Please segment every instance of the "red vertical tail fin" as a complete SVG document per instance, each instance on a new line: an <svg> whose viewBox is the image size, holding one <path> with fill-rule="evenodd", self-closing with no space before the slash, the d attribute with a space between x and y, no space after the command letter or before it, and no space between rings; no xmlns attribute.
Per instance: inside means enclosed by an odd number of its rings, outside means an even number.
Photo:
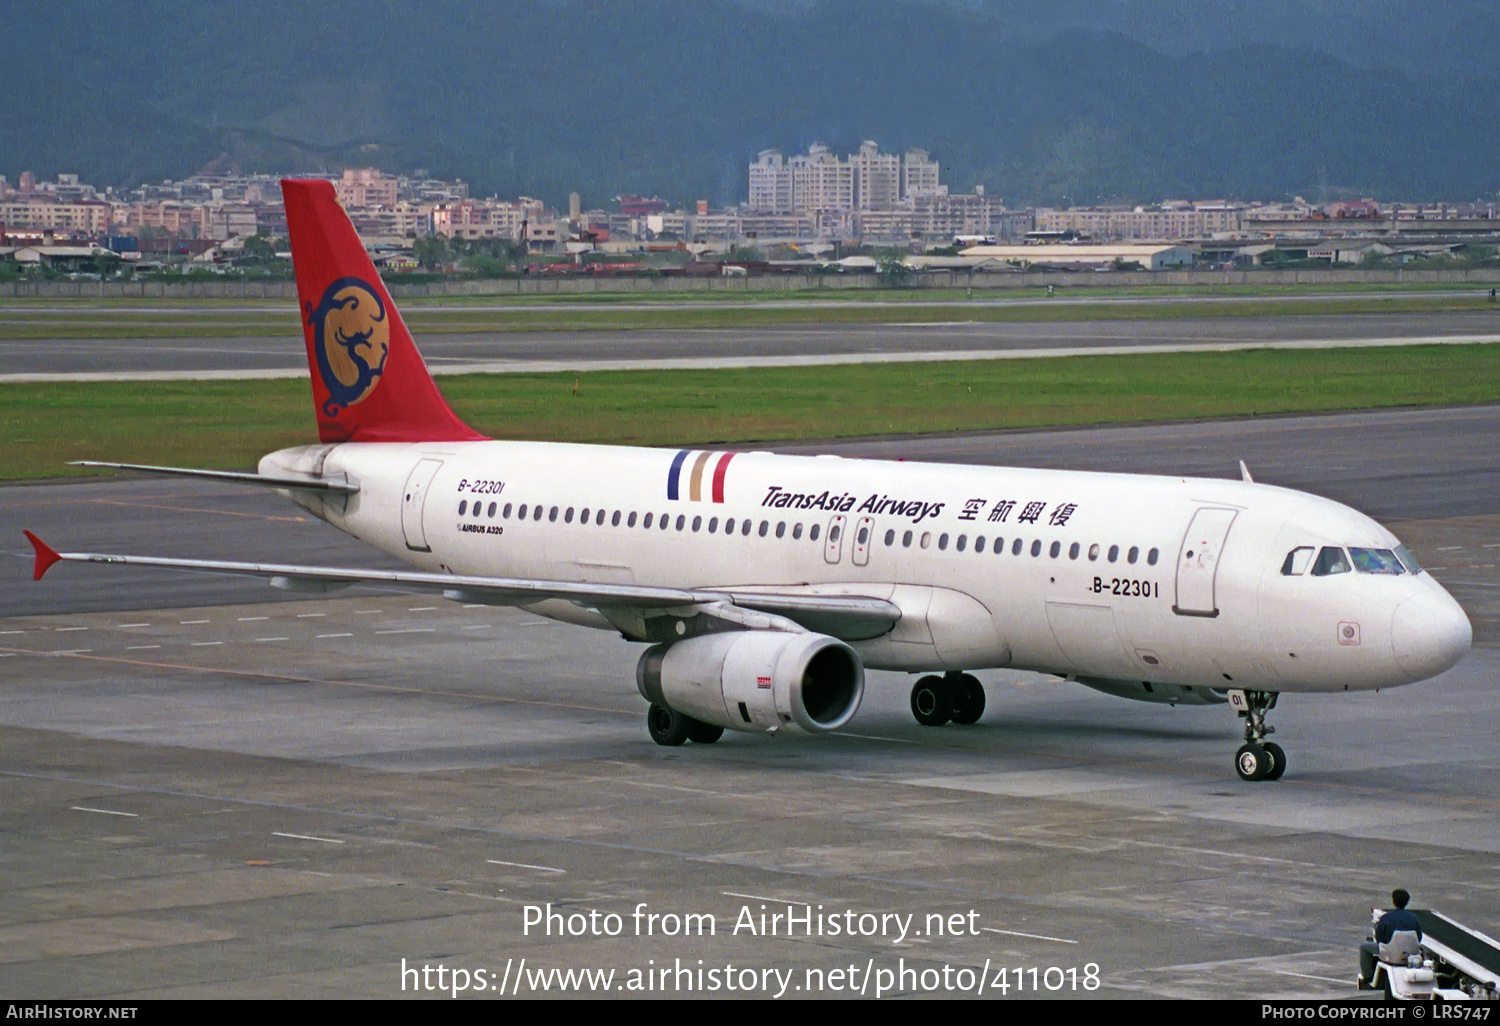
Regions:
<svg viewBox="0 0 1500 1026"><path fill-rule="evenodd" d="M310 370L320 441L409 442L481 440L485 438L461 421L442 398L392 300L337 198L332 184L325 180L282 180L282 185Z"/></svg>

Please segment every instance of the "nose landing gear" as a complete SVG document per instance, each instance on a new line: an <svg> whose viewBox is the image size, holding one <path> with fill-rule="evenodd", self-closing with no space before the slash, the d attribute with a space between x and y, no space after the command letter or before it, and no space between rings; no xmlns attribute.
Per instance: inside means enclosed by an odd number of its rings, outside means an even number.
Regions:
<svg viewBox="0 0 1500 1026"><path fill-rule="evenodd" d="M1245 781L1278 780L1287 767L1287 758L1283 749L1275 743L1264 739L1276 729L1265 724L1265 714L1275 707L1279 694L1275 692L1230 690L1229 694L1230 704L1245 721L1245 742L1236 753L1235 766L1240 778Z"/></svg>

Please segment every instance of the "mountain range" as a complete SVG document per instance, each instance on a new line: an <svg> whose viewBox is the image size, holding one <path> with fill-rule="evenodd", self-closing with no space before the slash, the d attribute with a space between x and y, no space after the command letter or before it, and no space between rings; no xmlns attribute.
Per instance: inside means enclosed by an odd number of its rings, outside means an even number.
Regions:
<svg viewBox="0 0 1500 1026"><path fill-rule="evenodd" d="M135 0L130 4L59 0L8 22L7 99L0 107L0 173L74 171L95 184L124 186L212 169L291 172L369 165L467 179L479 194L535 195L557 204L575 189L591 207L627 191L724 205L745 200L747 164L762 147L796 154L815 141L844 153L873 138L887 151L926 148L956 190L979 184L1012 202L1149 201L1171 196L1277 199L1300 193L1420 199L1490 197L1500 185L1500 141L1493 130L1500 84L1492 67L1500 10L1487 0L1436 0L1428 5L1366 0L520 0L497 4L380 0Z"/></svg>

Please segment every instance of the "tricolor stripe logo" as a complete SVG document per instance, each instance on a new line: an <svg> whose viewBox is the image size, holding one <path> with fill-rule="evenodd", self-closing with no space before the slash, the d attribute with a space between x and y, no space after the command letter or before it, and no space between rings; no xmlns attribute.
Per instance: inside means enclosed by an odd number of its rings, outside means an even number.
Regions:
<svg viewBox="0 0 1500 1026"><path fill-rule="evenodd" d="M729 461L737 454L730 452L681 450L676 453L672 461L667 480L667 498L672 501L683 499L696 502L705 501L705 478L707 478L712 503L723 503L725 478Z"/></svg>

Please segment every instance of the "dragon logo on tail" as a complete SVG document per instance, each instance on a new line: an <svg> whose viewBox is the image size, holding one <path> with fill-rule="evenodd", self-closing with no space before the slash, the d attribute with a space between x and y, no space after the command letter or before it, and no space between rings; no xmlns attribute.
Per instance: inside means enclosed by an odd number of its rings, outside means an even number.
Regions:
<svg viewBox="0 0 1500 1026"><path fill-rule="evenodd" d="M389 352L390 329L384 304L377 292L366 282L358 278L346 277L335 281L327 287L318 305L306 304L307 323L312 330L319 372L330 397L323 404L324 415L335 417L343 410L364 400L370 395L382 375Z"/></svg>

